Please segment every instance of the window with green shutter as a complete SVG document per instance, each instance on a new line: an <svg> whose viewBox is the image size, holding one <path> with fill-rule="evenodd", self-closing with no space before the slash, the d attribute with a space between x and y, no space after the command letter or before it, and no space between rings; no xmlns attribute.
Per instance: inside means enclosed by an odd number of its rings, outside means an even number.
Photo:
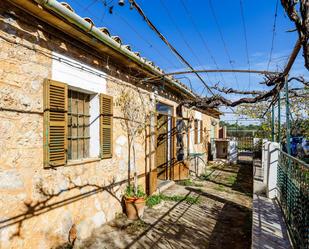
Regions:
<svg viewBox="0 0 309 249"><path fill-rule="evenodd" d="M93 112L90 116L91 99L95 100L95 94L90 94L77 91L68 88L67 84L47 79L44 83L44 146L44 166L48 167L65 165L68 160L72 160L90 158L90 144L92 140L90 136L91 124L90 119ZM102 159L111 158L113 153L113 97L103 94L99 95L100 108L93 118L99 117L100 128L100 148L97 148ZM95 148L92 156L95 154ZM96 136L93 141L95 143Z"/></svg>

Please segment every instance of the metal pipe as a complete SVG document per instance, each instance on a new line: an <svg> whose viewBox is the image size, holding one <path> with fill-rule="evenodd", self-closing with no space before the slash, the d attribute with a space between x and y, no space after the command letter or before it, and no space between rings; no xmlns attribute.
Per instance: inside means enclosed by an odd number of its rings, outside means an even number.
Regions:
<svg viewBox="0 0 309 249"><path fill-rule="evenodd" d="M78 15L68 9L56 0L35 0L35 2L48 9L51 10L67 20L68 21L94 37L108 46L129 58L133 61L160 77L165 75L161 71L151 65L150 63L134 54L134 53L125 48L120 44L105 34L92 24L88 22ZM165 78L167 81L179 89L183 91L188 95L195 98L196 96L195 94L170 78Z"/></svg>
<svg viewBox="0 0 309 249"><path fill-rule="evenodd" d="M251 70L233 69L211 69L207 70L189 70L174 72L167 73L163 74L163 76L167 76L185 74L206 73L244 73L261 74L266 75L273 74L277 75L281 73L281 72L268 71L262 70ZM152 80L156 78L157 77L151 77L144 80Z"/></svg>
<svg viewBox="0 0 309 249"><path fill-rule="evenodd" d="M281 94L279 90L278 97L278 143L281 144Z"/></svg>
<svg viewBox="0 0 309 249"><path fill-rule="evenodd" d="M279 148L280 153L284 154L286 156L291 160L295 161L303 166L304 166L309 169L309 164L308 164L303 161L288 154L280 149Z"/></svg>
<svg viewBox="0 0 309 249"><path fill-rule="evenodd" d="M274 133L274 125L275 121L274 112L275 114L274 108L274 104L272 104L272 108L271 117L272 118L271 121L271 140L273 143L275 139L274 136L275 138Z"/></svg>
<svg viewBox="0 0 309 249"><path fill-rule="evenodd" d="M285 78L285 86L286 104L286 139L287 151L289 155L291 154L290 141L290 120L289 115L290 117L289 99L288 82L287 78L289 77L287 75Z"/></svg>

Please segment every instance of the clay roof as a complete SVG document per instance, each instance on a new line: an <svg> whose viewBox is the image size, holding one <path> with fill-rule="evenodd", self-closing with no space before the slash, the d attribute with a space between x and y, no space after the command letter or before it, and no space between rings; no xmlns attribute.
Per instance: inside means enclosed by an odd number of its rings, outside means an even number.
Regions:
<svg viewBox="0 0 309 249"><path fill-rule="evenodd" d="M99 30L103 33L111 38L118 43L123 48L129 50L127 51L132 51L131 48L131 46L127 44L123 44L121 39L119 36L115 36L111 35L110 31L105 27L98 27ZM147 63L151 65L163 73L165 72L162 69L155 65L155 63L151 61L144 57L141 57L140 53L138 52L133 51L133 53L139 57L140 57ZM171 77L172 79L173 80L183 87L187 89L189 91L193 93L190 88L189 88L184 84L180 81L176 79L173 77ZM62 5L71 11L75 13L76 13L72 7L67 3L65 2L61 2ZM88 17L85 17L84 20L90 23L94 26L96 26L95 25L92 19Z"/></svg>

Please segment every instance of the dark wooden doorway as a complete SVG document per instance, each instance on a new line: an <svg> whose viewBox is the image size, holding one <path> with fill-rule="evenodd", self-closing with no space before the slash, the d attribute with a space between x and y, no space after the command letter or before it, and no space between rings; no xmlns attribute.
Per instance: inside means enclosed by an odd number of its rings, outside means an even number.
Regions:
<svg viewBox="0 0 309 249"><path fill-rule="evenodd" d="M163 114L159 114L157 118L157 150L156 154L157 160L157 173L158 179L162 180L166 180L170 179L170 173L169 166L171 158L172 151L171 148L171 119L172 118L167 115Z"/></svg>

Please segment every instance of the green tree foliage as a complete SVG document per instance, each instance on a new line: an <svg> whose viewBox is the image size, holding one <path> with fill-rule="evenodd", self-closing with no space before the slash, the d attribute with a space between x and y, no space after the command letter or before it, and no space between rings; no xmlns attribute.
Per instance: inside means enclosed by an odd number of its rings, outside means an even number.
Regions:
<svg viewBox="0 0 309 249"><path fill-rule="evenodd" d="M289 98L290 108L291 131L291 135L296 136L304 136L309 137L309 119L308 121L309 113L309 103L308 99L309 93L309 88L305 87L302 91L295 94L291 94L291 97ZM263 117L263 115L269 106L269 102L263 102L252 105L241 105L237 108L236 112L240 115L246 116L253 119L258 118L262 118L261 124L259 128L261 132L260 134L264 135L269 138L271 134L271 107L269 110ZM285 128L286 116L286 108L285 97L282 93L281 98L281 133L283 138L285 137L285 133L286 127ZM277 114L278 110L277 103L275 103L275 131L278 131L278 118Z"/></svg>

